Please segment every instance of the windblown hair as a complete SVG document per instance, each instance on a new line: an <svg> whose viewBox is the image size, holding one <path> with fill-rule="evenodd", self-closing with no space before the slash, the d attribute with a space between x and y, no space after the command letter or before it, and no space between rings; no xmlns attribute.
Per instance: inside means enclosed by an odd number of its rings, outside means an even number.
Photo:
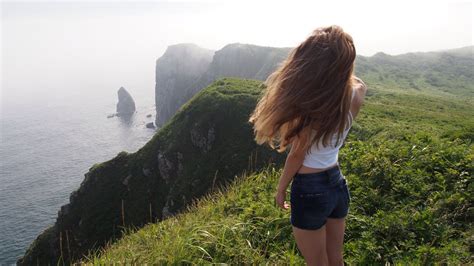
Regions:
<svg viewBox="0 0 474 266"><path fill-rule="evenodd" d="M254 124L255 141L259 144L268 143L271 147L281 153L291 144L295 136L299 136L303 129L316 129L316 134L306 146L308 150L314 142L317 146L320 140L325 148L333 134L337 134L338 144L348 123L348 116L351 100L352 78L356 53L352 37L336 25L316 28L307 39L290 51L289 55L265 81L263 94L248 121ZM279 147L274 146L277 142Z"/></svg>

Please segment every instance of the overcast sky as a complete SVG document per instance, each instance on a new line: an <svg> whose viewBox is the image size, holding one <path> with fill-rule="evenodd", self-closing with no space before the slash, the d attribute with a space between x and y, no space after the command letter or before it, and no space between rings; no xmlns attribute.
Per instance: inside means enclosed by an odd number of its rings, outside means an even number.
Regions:
<svg viewBox="0 0 474 266"><path fill-rule="evenodd" d="M409 52L438 50L473 45L473 1L417 1L363 1L236 1L146 2L69 2L65 1L47 2L1 2L2 102L35 101L41 98L65 99L69 96L92 92L105 91L115 96L116 91L121 85L133 92L153 95L155 62L164 52L168 45L187 42L191 42L203 47L217 50L229 43L236 42L278 47L293 47L305 39L315 27L337 24L353 36L358 54L370 56L379 51L394 55Z"/></svg>

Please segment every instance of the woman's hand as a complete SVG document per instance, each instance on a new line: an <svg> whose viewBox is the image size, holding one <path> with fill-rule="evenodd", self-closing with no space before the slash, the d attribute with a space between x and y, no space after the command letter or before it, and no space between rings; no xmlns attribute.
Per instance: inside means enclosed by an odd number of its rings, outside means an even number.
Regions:
<svg viewBox="0 0 474 266"><path fill-rule="evenodd" d="M286 190L281 191L277 190L277 192L275 196L275 201L277 205L281 208L286 210L287 209L291 206L285 201L286 197Z"/></svg>

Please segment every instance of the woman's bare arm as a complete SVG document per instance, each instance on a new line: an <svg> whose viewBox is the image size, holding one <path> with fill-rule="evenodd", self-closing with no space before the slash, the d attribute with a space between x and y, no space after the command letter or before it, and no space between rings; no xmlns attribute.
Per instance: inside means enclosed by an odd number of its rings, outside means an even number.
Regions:
<svg viewBox="0 0 474 266"><path fill-rule="evenodd" d="M299 155L291 155L289 154L286 159L284 169L283 168L283 173L280 178L277 190L280 191L286 191L287 188L293 177L301 166L304 159L304 157L300 157Z"/></svg>
<svg viewBox="0 0 474 266"><path fill-rule="evenodd" d="M276 204L284 209L288 209L289 205L285 203L286 194L286 190L289 184L301 166L304 160L306 151L309 144L309 139L310 129L309 127L301 132L299 137L295 137L291 145L289 154L288 154L282 174L280 178L275 197Z"/></svg>
<svg viewBox="0 0 474 266"><path fill-rule="evenodd" d="M354 119L358 114L361 108L364 101L365 96L367 92L367 85L359 78L355 76L353 76L354 82L354 86L355 92L356 94L354 98L353 103L351 106L351 111Z"/></svg>

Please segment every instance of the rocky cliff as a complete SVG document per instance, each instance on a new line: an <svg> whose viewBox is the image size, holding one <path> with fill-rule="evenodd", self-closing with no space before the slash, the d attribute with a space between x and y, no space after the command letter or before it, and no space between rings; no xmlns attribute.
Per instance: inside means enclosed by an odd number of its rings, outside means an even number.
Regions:
<svg viewBox="0 0 474 266"><path fill-rule="evenodd" d="M155 88L155 101L157 114L155 119L155 123L161 126L174 115L177 110L176 106L180 106L190 99L184 96L185 90L195 82L206 70L211 62L214 51L202 48L194 44L187 43L170 45L163 55L156 61Z"/></svg>
<svg viewBox="0 0 474 266"><path fill-rule="evenodd" d="M159 221L179 212L195 199L204 195L213 188L227 184L247 169L257 170L272 162L280 166L284 163L284 156L254 142L252 127L247 121L261 92L261 82L254 80L242 80L225 78L216 81L196 95L180 109L172 119L161 128L146 145L134 153L121 152L113 159L92 166L78 189L71 193L69 203L61 207L54 225L44 231L31 245L24 256L18 261L18 265L55 264L62 262L69 263L121 236L123 227L140 227L147 223Z"/></svg>
<svg viewBox="0 0 474 266"><path fill-rule="evenodd" d="M474 76L471 71L474 61L472 54L474 45L455 49L442 51L410 53L393 56L379 52L372 57L357 56L356 63L356 74L366 79L372 80L378 84L389 84L403 89L426 90L433 90L474 97ZM288 55L292 48L280 48L259 46L250 44L232 43L215 52L211 62L206 69L202 69L193 73L202 72L198 79L194 75L194 82L186 78L188 74L184 72L175 72L165 77L160 71L167 68L166 64L177 64L173 61L161 61L156 70L157 77L156 90L158 126L167 121L179 109L181 105L202 89L218 78L229 76L265 80L273 71ZM184 80L191 82L180 86L166 86L162 84L173 84L177 80ZM186 60L183 57L178 60ZM182 48L176 47L177 51Z"/></svg>
<svg viewBox="0 0 474 266"><path fill-rule="evenodd" d="M91 167L79 189L71 194L69 203L61 208L55 224L46 230L33 242L23 258L18 261L20 265L41 264L56 264L61 258L66 262L74 260L114 239L121 237L123 226L141 226L150 221L159 221L182 210L192 199L202 196L211 188L225 183L252 165L255 170L272 161L281 165L284 159L282 155L255 144L250 125L246 122L261 92L261 82L254 80L241 81L233 78L224 78L213 82L209 87L203 90L182 89L191 100L180 106L174 106L178 111L143 148L132 154L121 152L113 159ZM385 91L394 90L434 90L442 95L444 91L460 96L466 103L471 103L474 89L474 76L472 72L473 59L471 47L441 52L411 54L392 56L380 53L370 57L357 57L356 71L375 88L381 88ZM224 62L240 60L247 57L249 61L243 60L238 63L250 62L248 68L263 76L279 60L267 59L268 64L262 64L261 60L251 61L256 54L235 44L229 46L229 52L223 53L217 52L206 70L195 70L203 73L196 82L201 85L225 73L234 72L234 76L247 75L251 72L244 67ZM363 127L374 124L371 119L366 126L355 128L363 139L371 136ZM470 123L464 122L458 126L469 129L464 135L472 138ZM444 125L445 116L436 115L430 118ZM388 98L381 97L381 103L394 101L393 94ZM275 57L284 57L281 53L288 52L284 50L274 50ZM400 104L412 100L411 96L398 99ZM384 114L383 110L379 111L368 110L369 115ZM442 109L448 105L443 103L438 106ZM170 74L172 80L179 79ZM372 97L379 100L377 93ZM179 88L200 88L183 86Z"/></svg>
<svg viewBox="0 0 474 266"><path fill-rule="evenodd" d="M215 52L208 64L204 64L189 63L193 67L193 71L179 71L169 72L168 69L174 69L174 65L180 65L179 61L192 62L196 62L195 58L188 60L186 56L191 53L184 52L188 46L174 46L173 49L168 48L167 52L157 61L156 74L156 85L155 89L156 101L156 124L161 125L168 121L179 108L195 94L207 86L216 79L223 77L235 77L260 80L265 80L266 78L289 53L290 48L283 48L267 47L249 44L232 43ZM175 54L180 54L180 57L168 55L172 52Z"/></svg>

